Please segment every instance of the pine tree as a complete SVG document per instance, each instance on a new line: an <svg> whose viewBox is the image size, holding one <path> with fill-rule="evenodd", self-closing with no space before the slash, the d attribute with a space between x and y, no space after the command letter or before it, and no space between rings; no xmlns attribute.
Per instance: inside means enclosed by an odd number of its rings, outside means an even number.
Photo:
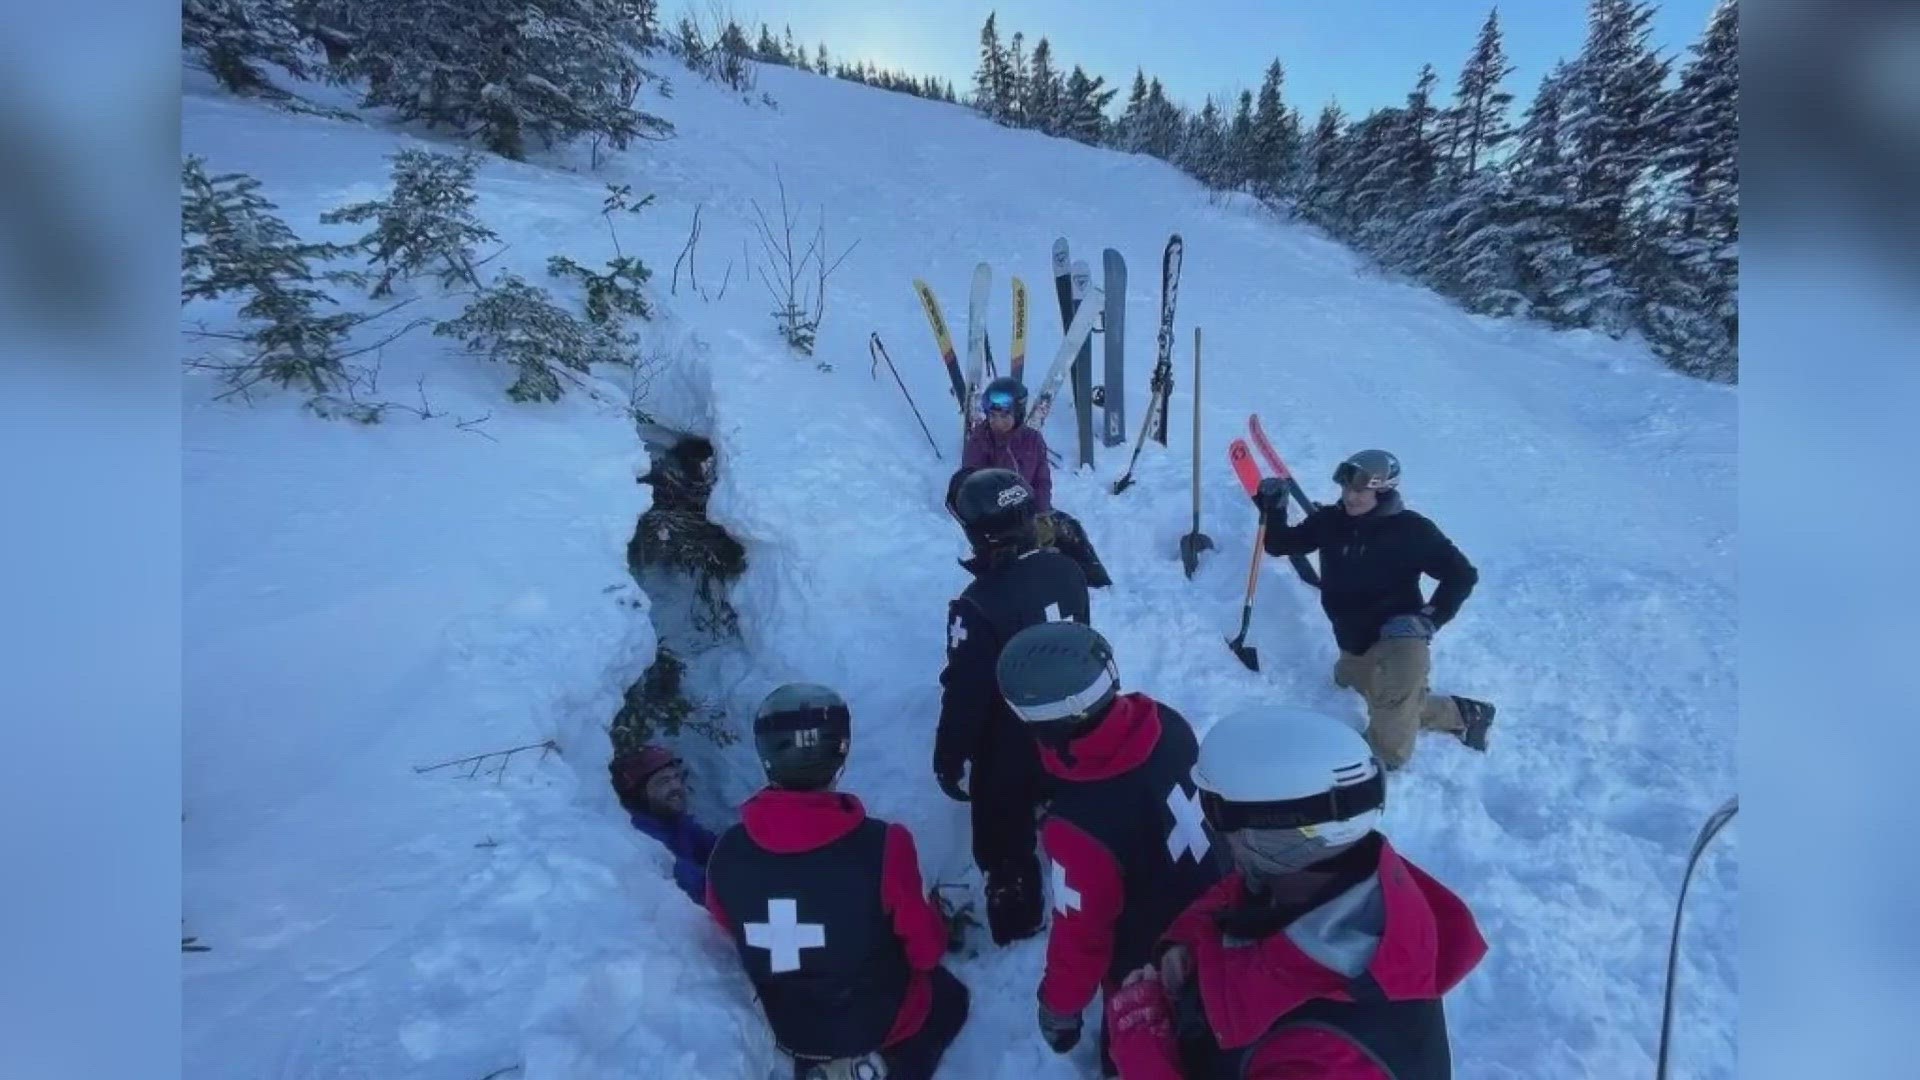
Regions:
<svg viewBox="0 0 1920 1080"><path fill-rule="evenodd" d="M1516 289L1528 302L1527 314L1563 326L1587 325L1590 300L1584 281L1592 267L1575 249L1575 152L1564 129L1565 98L1576 74L1571 66L1563 62L1544 78L1518 134L1516 152L1507 165L1510 182Z"/></svg>
<svg viewBox="0 0 1920 1080"><path fill-rule="evenodd" d="M1252 180L1254 175L1255 151L1253 133L1253 96L1251 91L1242 90L1237 108L1227 136L1227 181L1230 188L1237 190Z"/></svg>
<svg viewBox="0 0 1920 1080"><path fill-rule="evenodd" d="M611 7L611 16L615 22L625 26L627 35L636 48L644 52L649 52L663 43L658 14L658 0L613 0ZM360 0L346 0L350 3L356 3Z"/></svg>
<svg viewBox="0 0 1920 1080"><path fill-rule="evenodd" d="M1295 183L1297 212L1305 213L1312 220L1322 220L1322 214L1331 207L1334 170L1345 118L1344 113L1336 101L1329 101L1323 108L1314 127L1305 140Z"/></svg>
<svg viewBox="0 0 1920 1080"><path fill-rule="evenodd" d="M1007 56L999 41L995 13L990 13L981 32L981 61L975 77L974 105L981 113L999 122L1005 122L1010 112L1011 74Z"/></svg>
<svg viewBox="0 0 1920 1080"><path fill-rule="evenodd" d="M755 56L744 32L737 22L729 20L713 50L709 53L710 71L719 82L736 91L750 90L755 82L754 71L748 64Z"/></svg>
<svg viewBox="0 0 1920 1080"><path fill-rule="evenodd" d="M796 45L790 25L783 25L782 52L789 64L803 71L809 70L808 58L804 50Z"/></svg>
<svg viewBox="0 0 1920 1080"><path fill-rule="evenodd" d="M1028 125L1049 135L1059 134L1062 120L1062 102L1063 89L1060 75L1053 65L1051 45L1047 38L1042 37L1034 48L1026 85L1026 96L1022 106Z"/></svg>
<svg viewBox="0 0 1920 1080"><path fill-rule="evenodd" d="M1403 213L1414 213L1427 201L1437 173L1440 155L1438 146L1437 113L1431 102L1438 78L1430 63L1422 66L1414 89L1409 93L1405 110L1399 160L1395 165L1401 185L1396 193Z"/></svg>
<svg viewBox="0 0 1920 1080"><path fill-rule="evenodd" d="M472 187L480 159L470 152L458 156L407 148L391 158L391 190L386 198L349 205L323 213L320 219L325 224L374 222L374 228L354 245L368 252L368 262L383 268L370 294L377 298L390 294L393 282L437 266L443 288L465 281L477 289L482 287L474 271L473 246L499 238L472 215L476 197Z"/></svg>
<svg viewBox="0 0 1920 1080"><path fill-rule="evenodd" d="M182 167L182 303L240 293L248 298L238 314L256 325L243 338L251 352L247 358L226 368L228 383L241 392L260 381L303 386L315 394L324 394L348 382L341 349L347 334L364 319L350 314L319 315L317 306L336 303L316 282L330 277L315 270L312 263L339 257L351 250L340 245L303 243L275 213L276 206L258 193L259 181L245 174L206 175L203 160L189 155Z"/></svg>
<svg viewBox="0 0 1920 1080"><path fill-rule="evenodd" d="M1737 300L1739 227L1738 0L1720 0L1675 89L1661 110L1656 124L1667 142L1656 162L1659 186L1667 195L1653 239L1652 267L1635 276L1642 296L1642 320L1657 351L1683 371L1732 383L1738 376L1738 313Z"/></svg>
<svg viewBox="0 0 1920 1080"><path fill-rule="evenodd" d="M630 343L612 331L583 322L553 302L549 293L512 274L503 273L456 318L435 325L434 335L461 338L468 350L516 366L519 374L506 392L513 401L558 401L565 393L553 366L581 373L589 372L593 363L619 363L625 361L624 346Z"/></svg>
<svg viewBox="0 0 1920 1080"><path fill-rule="evenodd" d="M1595 265L1584 285L1592 292L1592 324L1616 333L1626 327L1634 303L1629 291L1629 267L1638 254L1631 224L1635 198L1654 161L1660 136L1652 125L1668 65L1649 44L1652 7L1641 0L1590 0L1588 36L1566 90L1560 121L1572 150L1575 180L1574 239L1576 251Z"/></svg>
<svg viewBox="0 0 1920 1080"><path fill-rule="evenodd" d="M631 106L633 92L647 76L634 59L609 0L474 0L456 5L434 0L384 0L366 6L364 33L337 73L343 78L364 78L368 84L363 106L389 106L402 118L450 128L478 138L487 149L515 159L524 158L529 136L550 147L592 133L621 149L634 139L664 137L672 126Z"/></svg>
<svg viewBox="0 0 1920 1080"><path fill-rule="evenodd" d="M1013 35L1008 56L1009 101L1009 122L1017 126L1030 127L1038 126L1032 114L1026 112L1025 107L1028 96L1029 80L1023 33L1016 31Z"/></svg>
<svg viewBox="0 0 1920 1080"><path fill-rule="evenodd" d="M1513 97L1501 88L1502 81L1515 70L1505 57L1496 8L1490 11L1472 53L1463 68L1457 85L1450 133L1453 145L1449 160L1458 162L1460 175L1471 178L1512 136L1513 132L1506 119Z"/></svg>
<svg viewBox="0 0 1920 1080"><path fill-rule="evenodd" d="M830 75L832 71L826 46L822 42L817 44L817 49L815 57L814 70L823 76Z"/></svg>
<svg viewBox="0 0 1920 1080"><path fill-rule="evenodd" d="M1144 148L1144 135L1145 115L1148 93L1147 81L1143 69L1137 68L1127 103L1113 133L1113 145L1126 152L1141 152Z"/></svg>
<svg viewBox="0 0 1920 1080"><path fill-rule="evenodd" d="M1104 88L1104 77L1089 77L1080 65L1076 65L1066 81L1060 104L1060 134L1090 145L1100 145L1105 138L1106 128L1105 110L1116 92L1116 88Z"/></svg>
<svg viewBox="0 0 1920 1080"><path fill-rule="evenodd" d="M759 35L752 53L754 59L764 62L778 64L786 64L786 58L778 41L773 37L767 24L762 22L759 28Z"/></svg>
<svg viewBox="0 0 1920 1080"><path fill-rule="evenodd" d="M1197 179L1210 190L1218 190L1224 187L1226 166L1225 153L1225 127L1218 108L1210 95L1200 111L1188 119L1184 135L1175 163L1183 170Z"/></svg>
<svg viewBox="0 0 1920 1080"><path fill-rule="evenodd" d="M1150 81L1141 128L1141 150L1155 157L1171 162L1175 159L1185 135L1186 119L1179 108L1166 98L1162 84L1157 77Z"/></svg>
<svg viewBox="0 0 1920 1080"><path fill-rule="evenodd" d="M1283 101L1284 67L1276 58L1266 70L1257 98L1252 120L1251 177L1255 194L1262 199L1273 199L1287 186L1289 178L1296 168L1299 149L1298 119Z"/></svg>
<svg viewBox="0 0 1920 1080"><path fill-rule="evenodd" d="M183 0L181 15L182 47L200 56L207 70L229 91L243 93L271 89L266 77L254 65L256 61L275 64L302 78L308 73L301 52L303 35L292 20L292 11L286 0Z"/></svg>

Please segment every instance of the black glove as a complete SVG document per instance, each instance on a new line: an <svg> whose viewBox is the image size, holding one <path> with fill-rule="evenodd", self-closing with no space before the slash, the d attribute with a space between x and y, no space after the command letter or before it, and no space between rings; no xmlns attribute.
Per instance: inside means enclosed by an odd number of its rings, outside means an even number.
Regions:
<svg viewBox="0 0 1920 1080"><path fill-rule="evenodd" d="M1288 489L1285 480L1279 477L1265 477L1261 481L1253 500L1254 504L1263 514L1276 516L1281 523L1285 523L1288 507Z"/></svg>
<svg viewBox="0 0 1920 1080"><path fill-rule="evenodd" d="M964 776L958 772L943 772L936 772L936 779L943 792L952 800L964 803L970 802L970 794L964 784Z"/></svg>
<svg viewBox="0 0 1920 1080"><path fill-rule="evenodd" d="M1065 1054L1074 1048L1080 1040L1082 1032L1082 1018L1079 1013L1059 1014L1052 1012L1043 1001L1038 1007L1038 1023L1044 1039L1056 1054Z"/></svg>

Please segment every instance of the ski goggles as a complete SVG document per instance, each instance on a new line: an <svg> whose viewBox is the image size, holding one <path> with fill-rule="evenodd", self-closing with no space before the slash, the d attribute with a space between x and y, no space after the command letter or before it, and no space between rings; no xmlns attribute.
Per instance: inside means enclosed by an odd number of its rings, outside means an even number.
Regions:
<svg viewBox="0 0 1920 1080"><path fill-rule="evenodd" d="M986 413L1012 413L1016 406L1016 398L1014 394L1008 391L994 391L985 395L983 399L983 408Z"/></svg>
<svg viewBox="0 0 1920 1080"><path fill-rule="evenodd" d="M1361 783L1339 787L1314 795L1295 799L1260 802L1232 802L1202 788L1199 799L1204 821L1217 833L1223 834L1252 829L1275 830L1295 830L1304 837L1316 837L1318 827L1352 818L1385 805L1385 773L1377 768L1373 775Z"/></svg>
<svg viewBox="0 0 1920 1080"><path fill-rule="evenodd" d="M1343 489L1358 490L1378 490L1392 486L1391 478L1383 477L1363 469L1349 460L1340 464L1333 473L1333 481Z"/></svg>

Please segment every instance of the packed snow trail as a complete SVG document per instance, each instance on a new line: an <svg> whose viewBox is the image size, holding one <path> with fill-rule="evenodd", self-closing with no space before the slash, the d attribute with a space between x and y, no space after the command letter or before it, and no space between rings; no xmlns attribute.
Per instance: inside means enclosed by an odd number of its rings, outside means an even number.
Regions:
<svg viewBox="0 0 1920 1080"><path fill-rule="evenodd" d="M550 251L601 258L596 211L606 181L660 197L621 234L653 267L663 318L642 329L677 365L653 402L664 420L710 432L720 452L711 515L746 545L750 569L734 589L744 647L703 676L741 728L766 690L794 678L832 684L851 701L857 735L843 787L916 832L929 879L965 872L966 818L929 775L945 602L965 584L959 532L939 506L952 458L936 462L890 376L869 377L866 335L878 331L939 440L955 439L952 398L910 281L924 276L952 315L977 264L1045 282L1053 237L1153 267L1169 232L1185 236L1169 448L1147 447L1130 491L1111 496L1124 448L1100 449L1096 470L1056 473L1055 502L1083 520L1117 583L1094 597L1094 624L1114 642L1124 683L1170 701L1200 725L1250 703L1293 702L1351 716L1361 702L1328 681L1335 650L1314 595L1271 559L1250 632L1264 671L1245 672L1223 645L1236 623L1255 518L1226 465L1225 447L1255 411L1312 496L1327 499L1331 466L1355 448L1382 445L1402 457L1408 504L1436 519L1482 572L1478 590L1435 644L1435 685L1500 705L1489 756L1430 736L1390 791L1386 830L1400 848L1469 900L1492 946L1488 959L1447 1003L1461 1078L1607 1077L1649 1073L1670 910L1693 829L1734 787L1735 391L1674 376L1635 345L1467 315L1422 290L1381 277L1340 245L1239 202L1218 205L1165 164L999 127L957 108L782 69L761 70L778 110L749 105L683 73L661 108L680 133L579 175L489 160L480 174L480 213L511 245L498 263L539 281ZM202 408L189 421L190 442L246 449L188 474L225 517L316 514L342 531L288 541L227 539L190 571L189 614L256 650L242 666L206 638L188 672L224 704L189 722L188 919L241 919L208 899L285 905L291 913L240 955L188 962L188 1059L194 1076L408 1075L464 1080L518 1060L526 1079L669 1074L762 1079L775 1059L745 981L716 931L662 879L665 859L627 836L592 736L497 787L396 777L375 791L369 772L547 734L555 711L611 714L607 668L636 652L630 633L550 607L568 648L514 616L525 581L605 619L586 583L618 579L617 553L583 547L541 557L552 538L632 520L633 485L612 469L567 472L573 454L605 456L606 417L490 403L540 465L486 472L504 452L457 434L426 456L395 435L273 415L282 444L233 434L269 420ZM383 184L383 154L411 140L377 127L298 118L204 93L187 98L186 149L258 175L303 235L321 210ZM664 277L703 203L702 285L749 239L749 201L775 206L775 163L794 207L824 207L830 247L860 244L830 280L818 351L831 373L790 357L774 335L765 292L736 265L724 298L666 297ZM1736 826L1704 861L1690 901L1675 1076L1734 1076ZM1091 1039L1063 1059L1041 1044L1033 1016L1042 940L955 964L974 1003L944 1076L1096 1076ZM428 529L433 513L396 515L470 475L493 476L494 499L550 501L558 515L465 519L508 534L474 551L450 528L426 554L382 551L383 531ZM515 825L515 873L472 876L450 845L418 874L373 854L457 811ZM505 691L498 674L452 662L434 603L404 591L432 565L464 582L480 625L531 667ZM1188 582L1176 554L1190 522L1191 327L1206 329L1202 526L1217 544ZM224 813L285 801L254 837L229 821L221 845L195 835L193 792L216 790L256 759L279 769ZM709 806L739 801L758 779L750 750L693 746ZM1132 274L1129 397L1146 401L1159 274ZM392 674L327 680L330 692L276 712L292 671L359 670L378 656ZM334 968L313 966L336 948L327 905L362 919L369 956ZM359 793L387 831L314 823L340 811L336 792ZM493 722L474 731L458 707L419 705L457 692L489 700ZM351 549L357 592L306 576ZM1048 439L1071 462L1073 411L1055 410ZM479 360L432 356L431 370L486 381ZM230 849L267 880L207 876ZM1033 319L1032 355L1051 355L1055 322ZM304 632L274 640L249 630L306 618ZM261 759L204 745L255 738ZM320 860L284 847L309 837L332 852ZM1006 350L1006 304L997 302L993 336ZM361 485L307 486L316 471Z"/></svg>

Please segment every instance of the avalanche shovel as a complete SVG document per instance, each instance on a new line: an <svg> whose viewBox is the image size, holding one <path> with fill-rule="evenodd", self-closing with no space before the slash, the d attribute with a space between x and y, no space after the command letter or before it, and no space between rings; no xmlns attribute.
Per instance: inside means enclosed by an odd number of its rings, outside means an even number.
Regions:
<svg viewBox="0 0 1920 1080"><path fill-rule="evenodd" d="M1191 578L1196 570L1200 553L1214 547L1210 537L1200 531L1201 441L1201 390L1200 371L1201 329L1196 327L1194 333L1194 405L1192 463L1192 531L1180 539L1180 554L1186 577Z"/></svg>
<svg viewBox="0 0 1920 1080"><path fill-rule="evenodd" d="M1259 671L1258 650L1244 643L1249 629L1262 558L1266 523L1263 515L1255 535L1252 559L1239 631L1236 637L1227 641L1228 646L1236 656L1250 671Z"/></svg>

